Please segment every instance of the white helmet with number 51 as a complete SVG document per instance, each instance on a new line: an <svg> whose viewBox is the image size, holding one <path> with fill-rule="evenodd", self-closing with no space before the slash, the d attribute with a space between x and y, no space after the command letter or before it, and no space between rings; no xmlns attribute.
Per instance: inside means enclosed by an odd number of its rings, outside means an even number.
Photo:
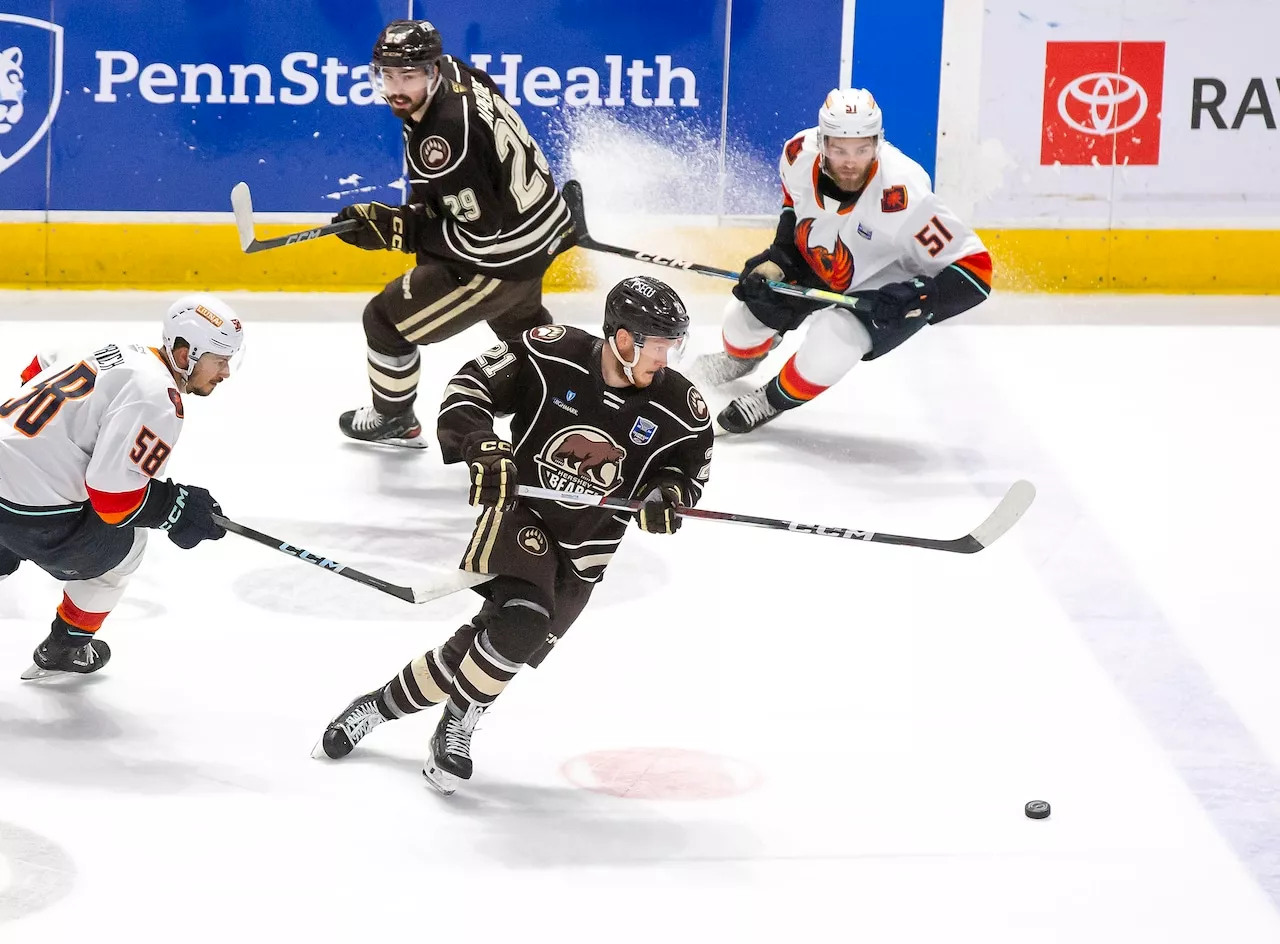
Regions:
<svg viewBox="0 0 1280 944"><path fill-rule="evenodd" d="M870 92L865 89L833 89L827 96L819 112L818 130L821 144L821 137L846 138L878 137L883 135L883 118L881 109Z"/></svg>
<svg viewBox="0 0 1280 944"><path fill-rule="evenodd" d="M231 358L241 350L244 335L241 323L235 312L226 302L211 294L195 293L180 297L169 308L163 324L163 343L165 352L174 370L185 379L189 378L201 356L208 353ZM180 341L185 342L189 350L188 367L184 370L177 368L173 347Z"/></svg>

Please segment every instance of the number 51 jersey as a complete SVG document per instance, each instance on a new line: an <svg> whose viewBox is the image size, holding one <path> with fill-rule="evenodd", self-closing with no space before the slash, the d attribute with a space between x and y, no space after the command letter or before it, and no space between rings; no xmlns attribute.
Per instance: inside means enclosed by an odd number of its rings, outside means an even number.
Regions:
<svg viewBox="0 0 1280 944"><path fill-rule="evenodd" d="M52 363L38 361L39 373L24 372L25 384L15 397L0 403L0 500L16 513L46 512L89 502L108 524L123 524L141 505L151 478L161 473L184 423L182 401L171 372L156 348L111 345L99 350L57 357Z"/></svg>
<svg viewBox="0 0 1280 944"><path fill-rule="evenodd" d="M935 276L952 264L980 282L984 296L991 282L990 260L978 235L938 199L923 168L889 142L882 142L872 173L856 203L842 204L819 191L820 156L816 138L817 128L811 128L792 139L785 147L779 161L785 207L793 207L795 215L794 243L800 255L826 286L837 292L874 289L921 275Z"/></svg>

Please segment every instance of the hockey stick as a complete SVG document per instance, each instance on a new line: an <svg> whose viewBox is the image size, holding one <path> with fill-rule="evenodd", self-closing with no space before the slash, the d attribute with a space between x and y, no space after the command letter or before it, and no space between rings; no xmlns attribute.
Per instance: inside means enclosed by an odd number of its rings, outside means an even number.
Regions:
<svg viewBox="0 0 1280 944"><path fill-rule="evenodd" d="M360 220L347 220L264 240L255 239L251 193L246 182L238 182L231 191L231 201L242 249L246 254L308 241L322 236L352 231L363 225Z"/></svg>
<svg viewBox="0 0 1280 944"><path fill-rule="evenodd" d="M584 249L613 254L657 265L735 281L739 281L740 273L724 269L606 244L597 241L588 234L581 184L575 180L568 180L560 191L569 208L577 237L575 245ZM767 287L780 294L825 302L870 314L876 309L868 300L831 291L804 287L780 281L766 280Z"/></svg>
<svg viewBox="0 0 1280 944"><path fill-rule="evenodd" d="M214 521L231 532L277 550L285 554L414 604L425 603L477 585L491 579L492 575L473 574L461 571L457 572L463 579L461 585L445 585L423 588L416 588L396 585L367 574L324 556L319 555L215 514Z"/></svg>
<svg viewBox="0 0 1280 944"><path fill-rule="evenodd" d="M990 545L1010 529L1030 507L1035 496L1035 487L1024 479L1013 484L990 515L979 525L963 537L948 540L905 536L820 525L811 525L777 519L683 507L677 512L681 517L710 520L878 543L892 544L968 554L977 552ZM642 501L614 499L603 496L520 485L518 493L521 497L542 499L637 512L644 505Z"/></svg>

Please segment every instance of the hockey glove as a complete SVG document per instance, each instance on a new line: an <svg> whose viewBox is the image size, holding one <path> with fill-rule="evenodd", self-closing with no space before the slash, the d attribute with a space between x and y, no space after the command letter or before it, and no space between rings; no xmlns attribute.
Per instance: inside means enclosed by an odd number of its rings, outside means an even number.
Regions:
<svg viewBox="0 0 1280 944"><path fill-rule="evenodd" d="M849 294L872 301L875 307L870 315L875 327L880 329L897 327L910 319L918 319L927 323L933 315L936 304L936 285L933 277L919 276L903 282L891 283L873 291L854 292Z"/></svg>
<svg viewBox="0 0 1280 944"><path fill-rule="evenodd" d="M641 493L647 493L641 508L637 513L637 523L646 532L658 534L674 534L682 525L682 520L677 511L683 506L683 491L679 483L669 479L652 481L647 487L641 489Z"/></svg>
<svg viewBox="0 0 1280 944"><path fill-rule="evenodd" d="M347 220L356 220L365 224L356 230L336 234L344 241L365 250L377 250L388 249L411 253L416 251L416 227L418 220L416 208L408 206L394 207L376 202L347 205L332 219L334 223Z"/></svg>
<svg viewBox="0 0 1280 944"><path fill-rule="evenodd" d="M478 436L472 433L464 443L464 456L469 465L470 479L469 503L474 506L494 507L503 510L513 509L518 501L519 471L512 458L512 445L489 432Z"/></svg>
<svg viewBox="0 0 1280 944"><path fill-rule="evenodd" d="M150 483L141 510L131 519L126 519L126 524L135 527L155 528L168 532L170 540L180 548L191 549L204 540L218 540L226 534L226 530L212 520L214 514L222 515L221 508L206 489L195 486L182 485L169 480L162 482L153 479Z"/></svg>

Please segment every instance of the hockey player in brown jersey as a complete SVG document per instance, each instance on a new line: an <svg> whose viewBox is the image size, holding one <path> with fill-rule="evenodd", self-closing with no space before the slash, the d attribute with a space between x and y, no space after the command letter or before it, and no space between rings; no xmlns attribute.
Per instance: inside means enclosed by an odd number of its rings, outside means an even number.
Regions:
<svg viewBox="0 0 1280 944"><path fill-rule="evenodd" d="M525 663L537 666L580 614L633 519L608 509L547 501L516 501L519 484L645 501L634 520L647 532L673 534L680 525L677 509L696 504L709 475L713 434L707 406L696 387L665 364L672 348L683 343L689 321L683 303L669 286L647 276L621 281L607 296L603 339L575 328L556 325L536 327L510 343L502 342L463 366L449 381L439 416L438 433L444 460L470 465L470 503L483 507L461 569L496 576L475 589L487 599L476 616L440 646L410 662L387 684L354 700L328 727L320 743L329 758L344 757L375 725L446 702L423 773L444 794L471 775L470 742L476 721ZM511 443L493 431L494 416L511 414Z"/></svg>
<svg viewBox="0 0 1280 944"><path fill-rule="evenodd" d="M343 414L338 422L343 433L355 439L412 447L427 445L413 410L419 374L419 346L444 339L485 320L500 339L513 339L529 328L552 322L542 302L542 277L556 255L572 245L572 223L540 147L488 75L443 54L440 32L428 21L399 20L385 27L374 46L370 77L403 124L404 152L410 187L405 207L363 202L345 207L333 220L358 220L366 225L340 238L361 248L415 253L417 265L370 300L363 313L372 404Z"/></svg>

